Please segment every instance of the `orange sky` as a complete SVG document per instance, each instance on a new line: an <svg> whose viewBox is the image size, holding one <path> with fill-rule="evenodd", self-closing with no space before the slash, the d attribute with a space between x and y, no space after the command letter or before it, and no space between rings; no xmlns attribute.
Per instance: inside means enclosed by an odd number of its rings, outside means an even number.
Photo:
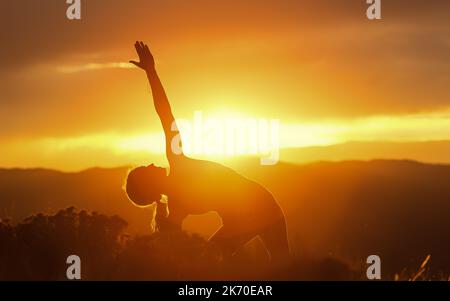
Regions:
<svg viewBox="0 0 450 301"><path fill-rule="evenodd" d="M207 115L231 113L257 118L278 119L281 123L280 142L282 147L325 146L353 141L380 142L414 142L450 140L450 93L448 87L450 72L450 3L446 1L395 0L383 2L383 21L371 22L365 18L365 0L278 1L234 0L229 1L181 0L153 1L136 0L131 3L117 0L82 1L82 21L65 20L66 1L29 1L8 1L0 5L0 33L2 40L0 51L0 117L2 121L0 140L2 151L0 166L39 166L66 169L82 169L93 165L112 166L161 159L161 129L152 105L145 76L125 63L134 56L133 42L138 39L148 42L155 55L158 69L177 118L191 118L197 110ZM435 161L431 150L427 156L421 155L420 160ZM399 145L405 157L410 157L408 147ZM338 159L332 156L321 159Z"/></svg>

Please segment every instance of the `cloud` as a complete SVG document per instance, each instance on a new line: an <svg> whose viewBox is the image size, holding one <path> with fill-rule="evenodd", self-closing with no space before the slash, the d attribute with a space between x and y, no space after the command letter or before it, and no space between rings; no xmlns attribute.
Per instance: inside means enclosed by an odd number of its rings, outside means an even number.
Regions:
<svg viewBox="0 0 450 301"><path fill-rule="evenodd" d="M2 39L0 50L0 117L2 121L0 137L19 135L61 135L86 133L125 127L132 131L145 125L150 111L145 79L140 73L129 70L132 66L124 63L135 56L132 45L136 39L148 40L163 64L159 64L163 80L174 103L175 110L183 111L201 109L223 95L231 95L240 100L238 105L293 119L353 118L384 114L405 114L413 112L439 110L448 105L450 72L450 1L434 0L398 0L382 1L383 21L370 23L365 16L366 1L306 0L245 0L212 1L206 0L125 1L119 0L82 1L82 21L70 21L65 18L66 1L17 0L0 2L0 35ZM233 99L222 98L226 106L232 106Z"/></svg>
<svg viewBox="0 0 450 301"><path fill-rule="evenodd" d="M119 62L111 62L109 63L91 63L80 65L67 65L59 66L56 68L58 72L65 74L78 73L78 72L91 71L109 69L131 69L136 68L136 67L129 63Z"/></svg>
<svg viewBox="0 0 450 301"><path fill-rule="evenodd" d="M0 63L3 68L15 68L61 57L68 54L107 51L123 47L138 38L148 38L157 43L169 43L182 37L194 33L199 37L214 36L218 38L239 32L278 31L296 27L308 30L315 28L335 28L352 24L358 26L369 26L365 15L366 1L358 0L339 1L331 0L301 1L278 0L264 1L250 0L244 1L236 0L218 1L196 0L192 1L174 0L157 1L135 0L131 3L117 0L82 1L82 21L70 21L66 19L65 12L67 8L65 1L48 1L20 0L18 1L2 1L0 9L0 36L2 36L2 46L0 50ZM392 0L383 2L383 22L391 24L415 24L419 27L425 28L430 27L429 32L449 25L450 5L448 1L436 0ZM383 24L369 24L373 28Z"/></svg>

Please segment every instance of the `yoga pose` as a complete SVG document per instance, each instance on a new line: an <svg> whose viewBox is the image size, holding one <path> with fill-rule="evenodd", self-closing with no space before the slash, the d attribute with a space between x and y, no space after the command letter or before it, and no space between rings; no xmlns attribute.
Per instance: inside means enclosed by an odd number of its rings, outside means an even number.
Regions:
<svg viewBox="0 0 450 301"><path fill-rule="evenodd" d="M289 249L284 215L279 205L269 191L257 183L248 179L229 168L220 164L208 161L192 159L184 155L175 120L167 97L161 82L155 70L155 63L147 45L141 42L136 42L135 46L140 61L129 61L146 72L151 87L155 109L161 121L165 135L166 145L166 154L169 164L169 174L166 173L166 169L152 165L136 168L129 173L126 184L126 191L130 200L137 205L144 206L160 201L162 195L168 196L169 212L167 218L171 223L181 226L183 219L189 214L202 214L213 211L217 212L222 220L222 227L208 240L218 246L225 257L229 257L247 242L257 236L261 238L273 261L280 261L287 258L289 254Z"/></svg>

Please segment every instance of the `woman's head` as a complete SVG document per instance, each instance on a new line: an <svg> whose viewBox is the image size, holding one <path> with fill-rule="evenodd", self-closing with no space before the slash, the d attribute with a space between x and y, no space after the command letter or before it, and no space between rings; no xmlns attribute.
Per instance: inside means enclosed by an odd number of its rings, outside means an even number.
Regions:
<svg viewBox="0 0 450 301"><path fill-rule="evenodd" d="M129 172L126 182L126 192L130 200L137 205L142 206L148 205L160 199L162 193L163 195L167 176L164 168L159 167L152 165L145 167L139 167L134 169Z"/></svg>

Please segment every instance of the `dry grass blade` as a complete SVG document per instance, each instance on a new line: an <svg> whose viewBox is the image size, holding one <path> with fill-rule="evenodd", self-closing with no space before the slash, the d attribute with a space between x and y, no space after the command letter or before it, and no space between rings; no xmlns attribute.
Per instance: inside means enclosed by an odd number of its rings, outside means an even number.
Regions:
<svg viewBox="0 0 450 301"><path fill-rule="evenodd" d="M427 265L431 257L431 255L428 255L422 263L419 269L419 270L410 281L415 281L425 272L426 268Z"/></svg>
<svg viewBox="0 0 450 301"><path fill-rule="evenodd" d="M421 265L420 269L424 269L426 266L431 257L431 255L428 255Z"/></svg>

